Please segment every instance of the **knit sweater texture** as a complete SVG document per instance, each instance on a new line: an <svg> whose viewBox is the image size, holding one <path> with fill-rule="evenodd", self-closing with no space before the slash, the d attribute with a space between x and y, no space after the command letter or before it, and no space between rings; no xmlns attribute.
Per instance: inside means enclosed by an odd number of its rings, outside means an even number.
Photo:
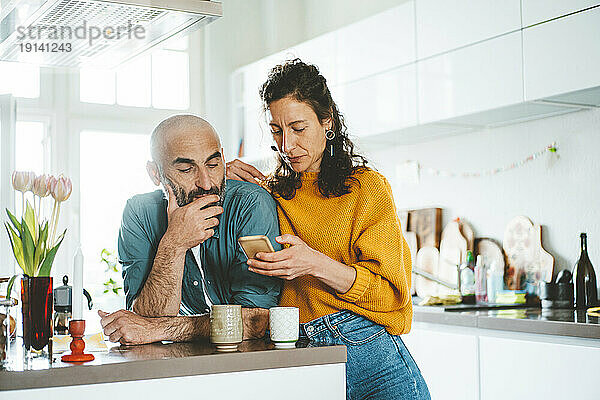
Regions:
<svg viewBox="0 0 600 400"><path fill-rule="evenodd" d="M302 185L290 201L276 196L281 233L297 235L309 246L335 260L352 267L356 270L356 278L350 289L344 293L338 292L311 275L304 276L285 282L280 305L300 307L300 323L305 323L320 317L343 310L349 310L385 327L390 334L398 335L410 332L412 316L412 305L410 292L411 278L411 258L409 248L403 236L390 185L384 176L372 169L353 174L356 181L351 183L351 192L339 197L327 198L320 194L317 185L317 173L301 173Z"/></svg>

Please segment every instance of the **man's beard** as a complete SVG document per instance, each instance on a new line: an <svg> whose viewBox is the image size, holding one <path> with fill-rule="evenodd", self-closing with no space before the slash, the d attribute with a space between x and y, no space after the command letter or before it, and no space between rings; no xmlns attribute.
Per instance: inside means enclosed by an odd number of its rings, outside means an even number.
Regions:
<svg viewBox="0 0 600 400"><path fill-rule="evenodd" d="M204 209L213 206L222 206L224 201L224 197L226 184L226 180L224 176L223 179L219 187L215 186L207 190L200 188L193 190L188 193L185 192L183 188L175 185L170 179L166 178L166 182L171 188L176 198L177 203L180 208L192 202L196 199L204 195L208 195L215 194L219 196L219 201L211 203L201 208Z"/></svg>

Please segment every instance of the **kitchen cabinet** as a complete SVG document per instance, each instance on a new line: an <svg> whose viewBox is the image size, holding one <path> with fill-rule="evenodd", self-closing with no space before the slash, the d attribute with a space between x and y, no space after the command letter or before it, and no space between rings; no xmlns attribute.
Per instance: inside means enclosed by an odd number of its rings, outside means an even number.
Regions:
<svg viewBox="0 0 600 400"><path fill-rule="evenodd" d="M522 53L521 36L519 31L417 62L418 90L418 120L420 124L442 120L453 117L501 107L523 101Z"/></svg>
<svg viewBox="0 0 600 400"><path fill-rule="evenodd" d="M519 30L521 26L520 0L505 0L501 1L493 0L416 0L416 21L417 55L419 60L427 57L511 32Z"/></svg>
<svg viewBox="0 0 600 400"><path fill-rule="evenodd" d="M477 336L472 335L438 330L422 329L417 327L407 335L403 335L402 339L414 358L429 388L432 399L461 400L479 399L478 358Z"/></svg>
<svg viewBox="0 0 600 400"><path fill-rule="evenodd" d="M519 398L534 399L591 399L598 398L597 373L600 369L600 349L597 343L593 346L577 345L505 338L487 337L479 337L480 354L481 400L505 400L509 394L518 394Z"/></svg>
<svg viewBox="0 0 600 400"><path fill-rule="evenodd" d="M593 9L531 27L523 30L523 52L525 100L533 100L552 97L553 101L600 106L600 22L600 6Z"/></svg>
<svg viewBox="0 0 600 400"><path fill-rule="evenodd" d="M526 399L598 399L598 389L594 384L600 365L600 341L596 339L510 331L485 328L481 323L470 325L472 316L453 313L442 315L430 311L427 320L433 321L433 313L446 323L421 322L413 321L411 332L401 337L420 369L429 387L432 399L462 399L501 400L515 396Z"/></svg>
<svg viewBox="0 0 600 400"><path fill-rule="evenodd" d="M340 110L344 116L350 135L362 137L398 130L410 126L416 125L417 120L416 97L416 69L414 63L406 66L397 68L391 71L375 75L361 80L338 86L332 89L332 94L337 102Z"/></svg>
<svg viewBox="0 0 600 400"><path fill-rule="evenodd" d="M406 64L414 62L416 57L414 11L414 0L398 6L340 29L335 33L337 38L337 47L335 52L337 69L337 83L343 83L367 77Z"/></svg>
<svg viewBox="0 0 600 400"><path fill-rule="evenodd" d="M527 27L536 24L583 10L592 7L600 5L600 1L596 0L571 0L567 1L563 0L522 0L522 15L523 27Z"/></svg>
<svg viewBox="0 0 600 400"><path fill-rule="evenodd" d="M338 39L335 31L320 36L292 47L269 58L273 60L273 66L276 64L292 58L298 58L307 63L316 65L321 73L327 80L328 85L335 85L338 81L338 76L336 58L336 50L338 46Z"/></svg>

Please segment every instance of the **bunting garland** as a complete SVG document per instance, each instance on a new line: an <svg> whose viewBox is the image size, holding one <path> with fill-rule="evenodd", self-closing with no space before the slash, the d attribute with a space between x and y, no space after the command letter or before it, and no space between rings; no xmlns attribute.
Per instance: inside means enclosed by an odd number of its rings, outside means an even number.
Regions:
<svg viewBox="0 0 600 400"><path fill-rule="evenodd" d="M427 167L425 167L414 161L407 161L407 163L415 163L418 172L424 172L433 176L448 177L452 177L475 178L485 176L492 176L504 172L516 169L524 166L529 163L538 159L547 153L551 155L556 155L558 148L556 142L553 143L540 150L517 162L496 168L475 172L456 172L450 171Z"/></svg>

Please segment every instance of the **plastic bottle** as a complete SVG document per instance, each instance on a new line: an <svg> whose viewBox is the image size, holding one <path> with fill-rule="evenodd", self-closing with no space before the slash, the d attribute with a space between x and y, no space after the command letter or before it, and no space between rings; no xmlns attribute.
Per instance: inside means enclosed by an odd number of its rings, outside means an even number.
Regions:
<svg viewBox="0 0 600 400"><path fill-rule="evenodd" d="M488 273L487 283L487 287L488 303L495 303L498 293L504 290L504 271L502 267L496 262L492 260Z"/></svg>
<svg viewBox="0 0 600 400"><path fill-rule="evenodd" d="M474 295L475 291L475 280L473 258L473 253L469 250L467 254L465 262L461 266L461 291L463 296Z"/></svg>
<svg viewBox="0 0 600 400"><path fill-rule="evenodd" d="M475 297L477 303L484 303L488 301L487 288L487 270L483 262L483 258L481 255L477 255L477 261L475 267Z"/></svg>

